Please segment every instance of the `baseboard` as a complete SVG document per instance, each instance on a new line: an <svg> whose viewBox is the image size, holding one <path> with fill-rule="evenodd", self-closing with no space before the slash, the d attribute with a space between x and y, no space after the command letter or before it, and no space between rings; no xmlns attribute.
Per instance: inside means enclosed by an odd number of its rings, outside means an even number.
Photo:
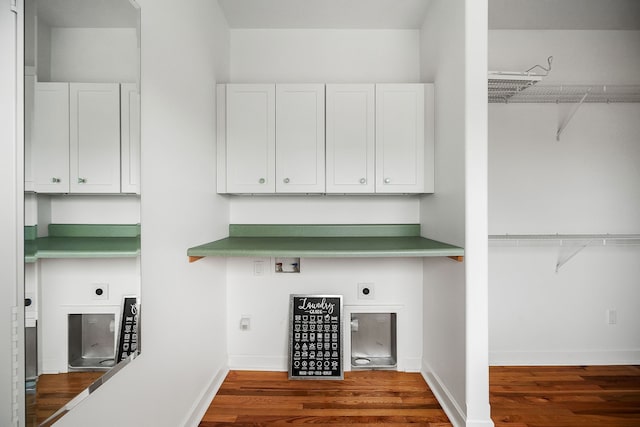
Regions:
<svg viewBox="0 0 640 427"><path fill-rule="evenodd" d="M492 352L489 353L489 365L494 366L571 366L594 365L636 365L640 364L640 350L628 350L608 351L604 350L602 351L516 351Z"/></svg>
<svg viewBox="0 0 640 427"><path fill-rule="evenodd" d="M211 402L225 379L229 371L228 367L222 367L212 379L208 387L205 389L189 412L189 415L183 425L185 427L197 427L202 419Z"/></svg>
<svg viewBox="0 0 640 427"><path fill-rule="evenodd" d="M466 423L465 421L466 415L457 403L447 388L437 375L430 369L427 363L423 360L423 367L421 373L433 393L454 427L466 427Z"/></svg>
<svg viewBox="0 0 640 427"><path fill-rule="evenodd" d="M288 371L287 362L287 356L254 356L232 355L228 355L228 365L230 370L248 370L271 371Z"/></svg>
<svg viewBox="0 0 640 427"><path fill-rule="evenodd" d="M422 366L422 361L420 357L407 357L399 360L398 370L405 372L421 372Z"/></svg>

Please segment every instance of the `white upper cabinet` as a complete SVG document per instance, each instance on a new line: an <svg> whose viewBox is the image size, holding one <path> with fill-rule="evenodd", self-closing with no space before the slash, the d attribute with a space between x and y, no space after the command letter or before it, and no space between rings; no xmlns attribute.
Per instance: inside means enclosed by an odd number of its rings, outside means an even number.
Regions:
<svg viewBox="0 0 640 427"><path fill-rule="evenodd" d="M119 84L105 83L70 83L70 193L120 193L120 91Z"/></svg>
<svg viewBox="0 0 640 427"><path fill-rule="evenodd" d="M325 129L324 84L285 84L276 86L276 193L323 193L325 189L324 133Z"/></svg>
<svg viewBox="0 0 640 427"><path fill-rule="evenodd" d="M33 119L33 131L31 141L32 170L33 186L34 191L46 193L60 193L69 191L69 83L55 83L47 82L45 83L35 83Z"/></svg>
<svg viewBox="0 0 640 427"><path fill-rule="evenodd" d="M328 84L326 88L326 193L374 193L375 187L375 86L371 84Z"/></svg>
<svg viewBox="0 0 640 427"><path fill-rule="evenodd" d="M434 191L434 84L321 84L227 84L217 86L217 133L217 192L222 193L290 193L299 194L316 193L355 194L430 193Z"/></svg>
<svg viewBox="0 0 640 427"><path fill-rule="evenodd" d="M225 104L221 98L226 97L226 128L226 142L223 147L226 151L226 192L235 193L272 193L276 190L275 181L275 84L229 84L221 87L218 92L219 100L219 111L225 109Z"/></svg>
<svg viewBox="0 0 640 427"><path fill-rule="evenodd" d="M120 97L121 107L121 192L140 194L140 95L136 83L121 84L121 93Z"/></svg>
<svg viewBox="0 0 640 427"><path fill-rule="evenodd" d="M421 193L433 191L433 156L433 106L432 85L416 84L378 84L376 88L376 193ZM428 130L425 140L425 125ZM425 114L432 116L425 120ZM425 109L425 99L429 100ZM425 168L429 175L425 178ZM425 98L425 89L429 92Z"/></svg>

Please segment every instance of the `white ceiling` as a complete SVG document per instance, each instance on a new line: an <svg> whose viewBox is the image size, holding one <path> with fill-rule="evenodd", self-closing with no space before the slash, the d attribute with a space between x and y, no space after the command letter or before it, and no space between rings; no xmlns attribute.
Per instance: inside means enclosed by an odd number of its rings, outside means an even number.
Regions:
<svg viewBox="0 0 640 427"><path fill-rule="evenodd" d="M416 29L421 27L427 12L430 0L218 0L231 28L373 28ZM640 0L489 0L489 29L562 29L575 30L579 29L594 30L640 30Z"/></svg>
<svg viewBox="0 0 640 427"><path fill-rule="evenodd" d="M580 30L640 30L640 0L489 0L489 29L531 29L552 30L557 29Z"/></svg>
<svg viewBox="0 0 640 427"><path fill-rule="evenodd" d="M421 26L428 8L429 0L218 0L230 27L235 28L338 28L415 29Z"/></svg>
<svg viewBox="0 0 640 427"><path fill-rule="evenodd" d="M428 11L430 0L218 0L231 28L304 28L415 29L420 28ZM640 0L489 0L489 29L551 29L640 30ZM130 0L37 0L39 18L54 27L136 27L137 13Z"/></svg>

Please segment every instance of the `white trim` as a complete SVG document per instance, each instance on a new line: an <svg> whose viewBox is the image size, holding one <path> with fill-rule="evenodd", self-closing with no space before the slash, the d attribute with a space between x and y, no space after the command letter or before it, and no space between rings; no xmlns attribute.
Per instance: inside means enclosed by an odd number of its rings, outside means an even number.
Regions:
<svg viewBox="0 0 640 427"><path fill-rule="evenodd" d="M531 365L535 366L572 365L635 365L640 364L640 349L628 350L562 351L491 351L489 361L491 366L527 366Z"/></svg>
<svg viewBox="0 0 640 427"><path fill-rule="evenodd" d="M228 365L231 370L250 370L273 371L278 371L287 372L287 356L268 356L260 355L256 356L250 355L228 355Z"/></svg>
<svg viewBox="0 0 640 427"><path fill-rule="evenodd" d="M229 371L228 367L222 367L212 379L209 385L201 394L199 398L192 407L186 420L183 424L184 427L197 427L202 419L213 399L223 383Z"/></svg>
<svg viewBox="0 0 640 427"><path fill-rule="evenodd" d="M431 390L437 399L440 405L454 427L466 427L465 417L467 416L457 403L445 385L440 379L429 367L428 363L423 360L423 368L421 372L422 375Z"/></svg>

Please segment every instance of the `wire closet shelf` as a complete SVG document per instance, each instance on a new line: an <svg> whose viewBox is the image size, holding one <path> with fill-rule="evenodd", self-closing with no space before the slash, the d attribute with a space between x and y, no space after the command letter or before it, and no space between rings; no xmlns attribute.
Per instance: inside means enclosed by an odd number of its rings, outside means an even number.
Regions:
<svg viewBox="0 0 640 427"><path fill-rule="evenodd" d="M635 103L640 102L640 85L570 84L538 84L550 73L553 56L547 58L548 66L536 65L523 72L488 72L488 103L566 103L571 104L594 103ZM532 71L539 68L544 72L536 74Z"/></svg>

